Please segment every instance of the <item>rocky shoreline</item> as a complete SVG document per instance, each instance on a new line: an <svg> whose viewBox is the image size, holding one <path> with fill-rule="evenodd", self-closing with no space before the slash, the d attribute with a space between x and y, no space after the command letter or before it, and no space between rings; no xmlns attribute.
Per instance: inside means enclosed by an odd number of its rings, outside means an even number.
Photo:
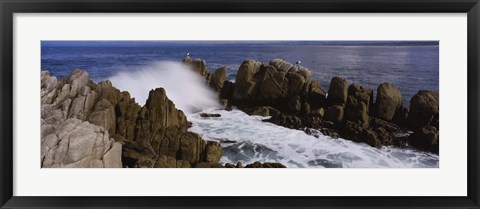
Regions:
<svg viewBox="0 0 480 209"><path fill-rule="evenodd" d="M275 59L266 64L255 60L246 60L240 65L235 82L226 81L226 68L219 68L210 75L204 60L187 57L182 61L193 68L191 69L203 76L211 87L219 93L221 103L227 107L234 106L251 115L272 116L267 121L284 127L303 130L308 134L314 135L316 129L335 138L339 137L357 142L363 142L378 148L382 146L411 147L423 151L439 154L439 92L428 90L421 90L411 98L409 108L404 107L400 90L391 83L381 83L376 90L375 99L373 89L369 89L355 83L349 84L345 78L333 77L330 83L328 94L320 87L320 82L313 79L309 70L300 65L290 63L280 59Z"/></svg>
<svg viewBox="0 0 480 209"><path fill-rule="evenodd" d="M42 71L41 76L41 167L48 168L71 167L88 168L92 167L119 168L186 168L199 167L204 168L233 167L229 165L221 165L219 161L223 151L218 142L204 140L197 134L187 131L190 125L182 111L175 108L175 104L167 98L165 90L161 88L151 90L146 104L142 107L135 102L128 92L122 92L114 87L110 81L104 81L96 84L91 81L87 72L82 70L73 70L69 77L59 79L50 75L48 71ZM276 163L255 163L244 167L285 167ZM236 169L244 166L237 164Z"/></svg>
<svg viewBox="0 0 480 209"><path fill-rule="evenodd" d="M187 131L191 125L182 111L177 109L162 87L151 90L145 105L141 106L125 91L121 91L114 87L110 81L103 81L96 84L90 80L88 72L81 70L75 70L67 77L58 79L45 70L41 74L41 166L45 168L71 167L148 168L285 168L281 163L263 163L257 162L247 165L227 163L223 165L219 163L222 153L222 148L218 142L204 140L198 134ZM267 121L286 127L303 130L307 133L314 135L312 130L319 130L324 134L359 142L364 142L375 147L390 145L403 147L410 146L423 151L438 153L438 93L426 90L420 91L412 98L409 109L403 107L401 93L394 85L385 83L378 86L375 103L373 99L373 91L356 84L350 84L343 78L333 77L327 95L320 85L319 81L313 80L310 71L306 68L277 59L267 64L252 60L245 60L239 68L235 83L226 80L227 70L224 66L211 73L207 69L205 60L187 58L183 62L200 75L205 78L206 84L218 93L220 103L227 109L235 106L252 115L272 116ZM222 117L205 113L204 117Z"/></svg>

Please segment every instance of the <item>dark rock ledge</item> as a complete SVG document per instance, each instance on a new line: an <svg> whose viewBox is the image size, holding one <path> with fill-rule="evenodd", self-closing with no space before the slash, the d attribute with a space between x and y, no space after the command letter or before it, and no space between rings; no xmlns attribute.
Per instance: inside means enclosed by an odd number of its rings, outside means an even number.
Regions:
<svg viewBox="0 0 480 209"><path fill-rule="evenodd" d="M187 57L182 61L206 78L206 83L219 93L220 101L227 109L233 104L250 115L272 116L268 121L285 127L304 130L309 134L311 129L316 129L327 135L334 137L339 137L358 142L364 142L375 147L388 146L413 147L419 150L438 153L439 145L439 93L429 90L421 90L411 99L409 108L404 107L400 90L391 83L381 83L376 90L376 98L374 102L374 91L355 83L349 84L345 78L333 77L330 83L328 94L320 87L319 81L312 79L310 71L302 66L279 59L272 60L268 63L264 63L254 60L245 60L240 66L234 83L226 80L226 67L219 68L213 74L209 73L204 60Z"/></svg>

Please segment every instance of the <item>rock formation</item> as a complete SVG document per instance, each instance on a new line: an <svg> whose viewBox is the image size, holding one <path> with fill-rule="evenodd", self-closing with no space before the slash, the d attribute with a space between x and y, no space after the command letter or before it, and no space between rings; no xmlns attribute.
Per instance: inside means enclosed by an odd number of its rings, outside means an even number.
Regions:
<svg viewBox="0 0 480 209"><path fill-rule="evenodd" d="M74 70L69 77L59 80L44 70L41 75L41 163L42 167L122 167L121 159L122 145L109 136L109 132L114 130L115 118L109 117L114 113L111 104L107 101L99 100L95 91L91 91L91 84L88 74L84 71ZM100 120L98 118L99 114L105 117Z"/></svg>
<svg viewBox="0 0 480 209"><path fill-rule="evenodd" d="M197 134L186 131L190 125L182 111L176 109L172 101L168 99L164 88L158 88L151 91L145 106L141 107L130 96L128 92L122 92L112 86L111 82L105 81L95 84L89 80L87 71L75 70L67 77L59 80L46 71L42 71L41 86L41 98L42 150L41 167L193 167L202 162L218 162L222 154L221 148L217 142L206 142Z"/></svg>
<svg viewBox="0 0 480 209"><path fill-rule="evenodd" d="M220 92L221 99L228 100L227 103L235 105L249 114L268 116L273 116L268 121L285 127L298 129L313 128L321 130L325 134L334 137L340 137L359 142L364 142L372 146L379 147L383 145L391 145L404 147L409 145L419 149L438 153L438 93L431 91L421 91L411 99L410 112L403 105L400 89L389 83L383 83L378 86L375 103L374 99L374 91L354 83L349 85L346 79L339 77L332 77L328 91L328 98L320 85L319 81L312 79L310 71L302 66L290 63L280 59L274 59L267 64L254 60L245 60L239 67L235 83L225 81ZM406 137L409 130L415 132L410 137ZM426 142L419 140L419 138L430 139ZM194 66L204 66L199 63ZM194 61L200 63L205 61ZM203 72L198 69L194 71Z"/></svg>

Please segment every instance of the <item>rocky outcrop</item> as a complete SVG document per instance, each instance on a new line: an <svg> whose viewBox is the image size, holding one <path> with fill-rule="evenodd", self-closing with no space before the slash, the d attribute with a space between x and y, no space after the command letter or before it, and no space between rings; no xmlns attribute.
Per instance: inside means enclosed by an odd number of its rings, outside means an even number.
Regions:
<svg viewBox="0 0 480 209"><path fill-rule="evenodd" d="M41 149L41 159L42 167L53 168L63 167L78 168L104 167L109 168L122 167L121 156L121 144L116 142L112 139L104 128L92 124L88 122L73 118L70 118L63 121L56 127L54 131L42 138Z"/></svg>
<svg viewBox="0 0 480 209"><path fill-rule="evenodd" d="M312 79L311 74L309 70L299 65L294 65L283 60L275 59L266 64L253 60L247 60L243 62L239 69L233 89L232 97L231 98L234 104L248 106L268 106L296 115L305 115L311 112L311 110L317 110L322 106L325 101L325 93L320 87L319 82Z"/></svg>
<svg viewBox="0 0 480 209"><path fill-rule="evenodd" d="M397 112L401 110L403 106L401 93L399 89L393 85L389 83L381 83L377 89L376 108L376 116L381 119L388 121L391 121Z"/></svg>
<svg viewBox="0 0 480 209"><path fill-rule="evenodd" d="M438 153L439 149L439 96L437 92L425 90L420 90L417 94L413 96L410 102L410 111L408 115L407 121L408 126L414 130L414 134L410 137L409 141L410 145L422 150Z"/></svg>
<svg viewBox="0 0 480 209"><path fill-rule="evenodd" d="M85 168L94 167L122 167L121 158L122 145L109 136L109 131L115 132L115 118L110 117L114 114L110 101L98 100L97 93L90 90L92 84L89 79L88 73L80 70L74 70L69 77L59 80L44 70L41 74L41 162L42 167L81 167ZM100 115L105 118L99 119Z"/></svg>
<svg viewBox="0 0 480 209"><path fill-rule="evenodd" d="M437 92L426 90L422 90L415 94L410 101L410 109L408 117L408 123L411 128L418 128L426 126L435 126L438 130L439 122L439 96Z"/></svg>
<svg viewBox="0 0 480 209"><path fill-rule="evenodd" d="M214 90L214 91L219 92L222 90L224 83L227 77L227 69L226 67L222 67L218 69L214 72L215 73L210 74L208 81L209 86Z"/></svg>
<svg viewBox="0 0 480 209"><path fill-rule="evenodd" d="M221 155L221 148L217 142L206 142L197 134L186 131L190 125L183 112L177 109L172 101L168 99L164 88L158 88L151 91L144 107L138 105L128 92L122 92L112 86L111 81L105 81L95 84L89 80L89 76L86 71L74 70L69 77L58 79L46 71L42 72L41 86L42 106L41 116L42 124L42 167L193 167L202 162L218 162ZM199 72L206 68L203 62L194 62L194 66L199 67Z"/></svg>
<svg viewBox="0 0 480 209"><path fill-rule="evenodd" d="M436 127L432 126L425 126L420 128L419 128L409 137L409 141L410 145L418 149L426 151L433 152L438 154L439 152L439 132Z"/></svg>
<svg viewBox="0 0 480 209"><path fill-rule="evenodd" d="M425 144L412 142L421 133L425 133L420 128L433 125L438 131L438 93L431 91L421 91L411 99L410 111L404 107L400 90L391 83L383 83L378 86L375 103L374 99L374 91L354 83L350 85L345 78L333 77L330 83L327 96L317 80L313 80L309 70L299 65L295 65L279 59L274 59L267 64L252 60L245 60L239 68L235 83L225 82L220 94L222 98L227 100L249 114L267 116L272 116L268 121L285 127L306 130L310 128L317 129L327 135L334 137L340 137L359 142L364 142L375 147L380 147L384 145L391 145L403 147L410 145L423 150L436 150L431 147L427 149ZM415 131L418 135L408 136L408 131ZM429 133L435 132L428 127Z"/></svg>

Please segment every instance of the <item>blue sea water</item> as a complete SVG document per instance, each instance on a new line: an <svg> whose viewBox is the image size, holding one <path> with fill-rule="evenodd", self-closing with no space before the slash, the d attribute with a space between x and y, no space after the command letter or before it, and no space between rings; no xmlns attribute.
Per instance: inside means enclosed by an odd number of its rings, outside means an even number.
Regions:
<svg viewBox="0 0 480 209"><path fill-rule="evenodd" d="M310 69L314 78L320 80L323 90L328 90L330 79L334 76L346 77L349 81L374 89L382 82L390 82L401 89L405 105L418 90L429 89L438 91L439 77L439 51L438 42L280 42L143 42L43 41L41 51L41 70L48 70L57 77L68 76L73 69L83 69L89 72L91 79L98 82L109 78L119 90L128 90L138 103L142 104L148 96L148 91L153 88L164 87L169 98L175 103L176 107L183 110L192 125L189 131L200 134L203 139L221 142L223 150L221 162L235 164L240 161L244 164L255 162L279 162L290 168L330 167L369 168L439 168L439 155L407 148L383 147L379 149L363 143L357 143L339 138L334 139L319 132L313 136L301 131L287 128L263 121L264 117L248 115L240 110L225 111L214 107L218 103L216 95L208 93L202 79L179 63L188 51L193 58L205 59L210 72L222 66L227 66L230 80L234 80L240 64L246 59L254 59L266 62L276 58L281 58L293 63L300 60L302 65ZM200 116L201 112L222 114L220 118L205 118ZM186 111L190 104L198 105L202 103L202 111Z"/></svg>
<svg viewBox="0 0 480 209"><path fill-rule="evenodd" d="M129 69L133 70L140 66L157 61L181 61L186 53L190 52L191 57L204 59L210 72L224 65L228 68L228 80L234 80L240 64L247 59L254 59L265 63L277 57L293 63L300 60L302 65L311 70L314 78L319 80L324 90L328 91L330 80L334 75L344 77L351 83L356 83L375 90L381 82L389 82L400 88L404 102L407 106L411 97L419 90L425 89L439 91L439 49L438 42L388 42L322 41L199 41L48 41L42 41L41 54L41 70L49 70L52 74L60 77L68 75L73 69L81 68L88 71L93 81L100 81L109 78L120 70Z"/></svg>

